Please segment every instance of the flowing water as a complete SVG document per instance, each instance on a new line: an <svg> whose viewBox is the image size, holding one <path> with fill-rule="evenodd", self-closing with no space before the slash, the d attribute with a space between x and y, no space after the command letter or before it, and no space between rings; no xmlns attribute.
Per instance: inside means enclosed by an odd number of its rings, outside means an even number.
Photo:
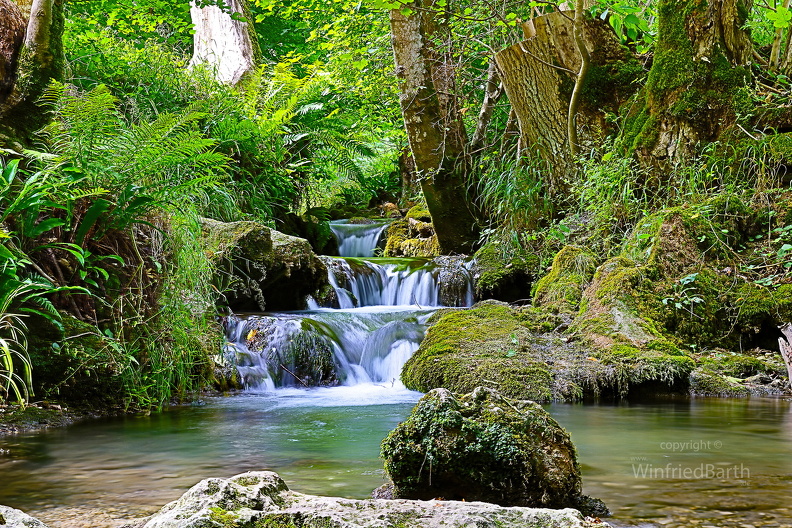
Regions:
<svg viewBox="0 0 792 528"><path fill-rule="evenodd" d="M421 394L404 389L395 373L420 342L427 316L440 304L469 304L469 274L464 262L455 263L461 271L451 274L456 285L443 293L441 270L453 267L447 263L423 261L388 262L348 257L329 260L337 289L347 291L351 306L272 314L249 314L232 319L228 326L229 356L236 359L250 390L239 397L207 398L205 405L176 408L158 415L97 420L62 429L0 438L0 503L25 510L56 528L121 526L123 520L150 514L203 478L229 476L249 470L276 470L292 489L306 493L364 498L384 481L378 443L406 416ZM637 404L553 404L545 407L572 434L582 466L585 493L602 498L614 512L614 526L792 527L792 407L787 399L686 399ZM306 380L328 385L307 390L297 381L300 345L306 341L326 355L320 367L299 370ZM384 293L395 281L412 291L409 299Z"/></svg>

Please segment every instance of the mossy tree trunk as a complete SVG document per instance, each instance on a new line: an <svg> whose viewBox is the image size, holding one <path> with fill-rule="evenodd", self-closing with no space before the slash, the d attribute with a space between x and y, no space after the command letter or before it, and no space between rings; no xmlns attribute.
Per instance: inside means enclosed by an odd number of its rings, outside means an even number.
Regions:
<svg viewBox="0 0 792 528"><path fill-rule="evenodd" d="M450 36L448 29L448 7L435 0L417 0L402 7L411 11L406 15L400 10L391 10L392 41L397 75L400 80L400 100L406 131L423 192L434 224L442 253L470 253L477 238L477 222L471 208L472 199L468 194L467 176L470 164L468 139L458 104L455 69L450 52L447 47Z"/></svg>
<svg viewBox="0 0 792 528"><path fill-rule="evenodd" d="M216 5L198 7L194 1L191 8L191 17L195 28L194 41L194 52L191 62L192 66L203 64L211 68L219 81L235 85L250 71L261 63L261 51L252 21L252 16L246 0L226 0L229 12Z"/></svg>
<svg viewBox="0 0 792 528"><path fill-rule="evenodd" d="M645 102L634 115L629 116L624 139L627 149L635 152L644 165L664 169L695 154L699 145L717 140L721 132L736 122L735 98L743 87L751 83L750 63L752 54L752 45L749 32L745 27L754 0L661 0L658 7L659 27L655 56L645 89Z"/></svg>
<svg viewBox="0 0 792 528"><path fill-rule="evenodd" d="M18 44L19 34L19 18L29 4L30 16L24 35L24 39L18 52L15 71L10 73L13 85L5 98L0 100L0 143L16 148L31 144L34 133L46 123L48 118L46 111L40 104L40 98L52 80L62 80L64 72L64 56L62 38L64 26L63 0L35 0L31 3L21 0L15 11L6 0L0 0L12 15L14 20L13 31L0 33L0 38L9 49Z"/></svg>

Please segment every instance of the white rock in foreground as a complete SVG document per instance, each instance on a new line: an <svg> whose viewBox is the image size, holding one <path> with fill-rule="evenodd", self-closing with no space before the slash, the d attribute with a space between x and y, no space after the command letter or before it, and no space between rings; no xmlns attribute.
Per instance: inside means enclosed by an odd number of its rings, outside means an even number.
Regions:
<svg viewBox="0 0 792 528"><path fill-rule="evenodd" d="M289 491L282 479L274 472L249 472L227 479L213 478L202 481L189 490L179 499L165 506L156 514L137 525L142 528L224 528L230 526L241 528L256 528L260 526L275 528L288 528L296 526L307 528L491 528L608 528L609 524L585 518L575 509L552 510L521 507L504 507L482 502L392 500L375 499L361 500L314 496Z"/></svg>
<svg viewBox="0 0 792 528"><path fill-rule="evenodd" d="M0 505L0 528L47 528L47 526L42 522L30 516L19 510L6 506Z"/></svg>

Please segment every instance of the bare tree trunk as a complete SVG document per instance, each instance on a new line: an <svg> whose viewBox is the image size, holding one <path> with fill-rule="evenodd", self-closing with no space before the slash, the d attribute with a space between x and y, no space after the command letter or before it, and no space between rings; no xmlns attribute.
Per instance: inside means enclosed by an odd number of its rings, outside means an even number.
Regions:
<svg viewBox="0 0 792 528"><path fill-rule="evenodd" d="M392 41L397 75L400 80L400 100L405 127L424 195L434 224L441 250L445 253L469 253L477 238L477 226L475 218L469 207L466 178L468 167L466 148L466 133L457 102L454 69L449 50L441 48L449 38L445 9L437 5L435 0L418 0L402 6L412 11L407 17L399 10L391 10Z"/></svg>
<svg viewBox="0 0 792 528"><path fill-rule="evenodd" d="M518 119L522 148L536 148L543 159L552 170L550 177L550 192L556 194L564 194L565 180L572 170L573 160L570 154L568 119L570 115L571 87L578 78L585 82L585 71L579 76L582 66L581 55L574 34L573 11L550 13L533 19L522 26L527 39L497 53L495 57L507 95ZM580 107L575 108L577 144L596 146L607 133L605 110L616 111L620 102L627 96L614 86L599 87L598 102L588 105L583 94L584 83L580 82L578 94L582 98ZM586 51L596 59L596 66L607 69L609 63L627 63L632 59L627 50L620 46L612 31L602 20L584 20Z"/></svg>
<svg viewBox="0 0 792 528"><path fill-rule="evenodd" d="M788 323L779 327L779 328L786 338L779 338L779 345L781 354L787 368L790 385L792 389L792 323Z"/></svg>
<svg viewBox="0 0 792 528"><path fill-rule="evenodd" d="M722 131L735 122L736 116L733 106L734 95L751 80L750 64L752 55L752 43L745 25L754 0L723 0L704 2L692 2L680 0L661 0L658 7L659 29L654 61L645 89L646 103L627 125L628 134L626 138L628 147L635 150L645 165L665 169L694 155L699 145L716 140Z"/></svg>
<svg viewBox="0 0 792 528"><path fill-rule="evenodd" d="M198 7L193 3L191 9L191 17L195 28L194 41L194 53L190 63L193 67L197 65L206 65L213 70L215 76L219 81L235 85L261 62L261 52L252 22L252 16L245 0L226 0L234 17L215 5ZM244 21L235 18L242 16Z"/></svg>

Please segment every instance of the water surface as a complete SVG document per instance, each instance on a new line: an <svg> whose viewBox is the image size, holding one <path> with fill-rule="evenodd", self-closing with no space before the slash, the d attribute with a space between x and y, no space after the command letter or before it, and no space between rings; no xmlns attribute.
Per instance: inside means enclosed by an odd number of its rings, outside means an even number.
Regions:
<svg viewBox="0 0 792 528"><path fill-rule="evenodd" d="M87 422L63 429L0 439L1 504L20 508L48 522L52 528L71 526L113 526L121 519L149 514L203 478L266 469L277 471L292 489L307 493L363 498L383 482L382 464L378 457L380 440L408 414L420 394L378 385L311 390L286 389L274 394L257 394L207 399L206 406L178 408L159 415ZM605 405L553 404L546 407L573 436L583 468L585 493L604 499L614 512L613 523L620 526L792 526L789 499L792 494L792 412L789 401L781 399L702 399L640 404ZM735 466L741 473L722 474ZM93 510L109 515L85 515ZM687 467L692 478L683 477Z"/></svg>

